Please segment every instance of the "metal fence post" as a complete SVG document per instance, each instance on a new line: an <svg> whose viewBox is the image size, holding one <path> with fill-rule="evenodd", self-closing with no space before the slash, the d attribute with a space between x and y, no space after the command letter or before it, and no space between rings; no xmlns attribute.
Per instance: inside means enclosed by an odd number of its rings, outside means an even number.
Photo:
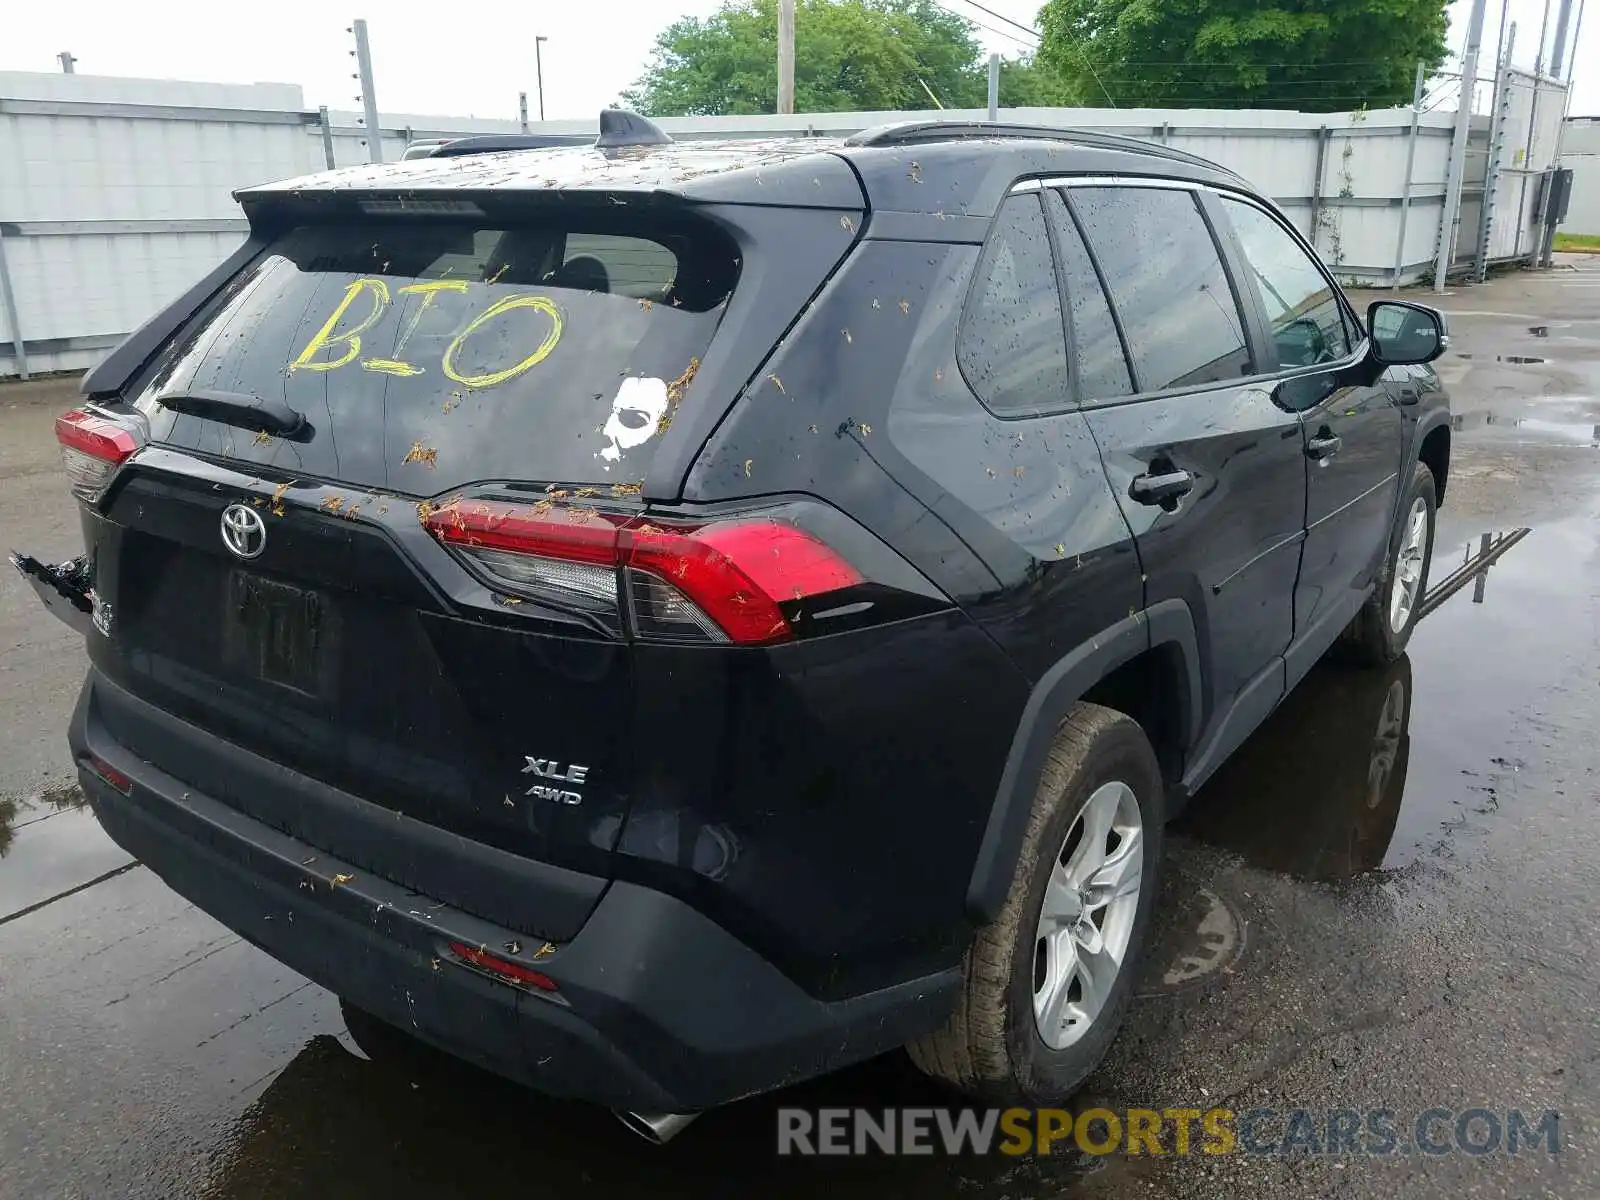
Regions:
<svg viewBox="0 0 1600 1200"><path fill-rule="evenodd" d="M1494 212L1512 90L1511 57L1517 29L1516 22L1511 22L1503 60L1496 73L1491 102L1491 123L1485 179L1480 212L1476 261L1474 265L1474 279L1481 283L1487 276L1490 242L1494 225Z"/></svg>
<svg viewBox="0 0 1600 1200"><path fill-rule="evenodd" d="M375 88L366 20L355 19L352 26L355 40L357 62L368 135L369 161L375 163L383 162L380 121L375 93Z"/></svg>
<svg viewBox="0 0 1600 1200"><path fill-rule="evenodd" d="M1424 76L1424 64L1420 60L1416 63L1413 98L1404 181L1402 187L1399 226L1391 287L1392 291L1399 288L1404 265L1405 242L1409 212L1416 149L1419 136L1419 126Z"/></svg>
<svg viewBox="0 0 1600 1200"><path fill-rule="evenodd" d="M1435 265L1434 292L1443 294L1460 218L1465 174L1465 163L1485 11L1485 0L1473 0L1468 26L1462 65L1460 94L1451 149L1443 209L1441 213Z"/></svg>
<svg viewBox="0 0 1600 1200"><path fill-rule="evenodd" d="M1327 151L1331 136L1330 128L1325 124L1318 129L1316 157L1311 203L1310 226L1308 233L1308 241L1316 249L1322 206Z"/></svg>
<svg viewBox="0 0 1600 1200"><path fill-rule="evenodd" d="M26 382L30 377L19 314L11 281L5 248L3 228L0 228L0 302L3 302L11 335L14 354L20 379Z"/></svg>
<svg viewBox="0 0 1600 1200"><path fill-rule="evenodd" d="M333 170L336 165L330 114L327 106L320 106L319 111L319 119L322 144L326 167Z"/></svg>

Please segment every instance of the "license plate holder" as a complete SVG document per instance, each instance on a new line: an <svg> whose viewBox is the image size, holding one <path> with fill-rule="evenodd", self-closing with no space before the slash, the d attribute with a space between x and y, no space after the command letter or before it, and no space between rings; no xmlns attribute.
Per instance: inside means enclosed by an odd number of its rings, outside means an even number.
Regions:
<svg viewBox="0 0 1600 1200"><path fill-rule="evenodd" d="M229 574L224 625L229 661L248 677L312 697L330 696L333 685L332 671L336 660L337 622L325 598L318 593L237 569Z"/></svg>

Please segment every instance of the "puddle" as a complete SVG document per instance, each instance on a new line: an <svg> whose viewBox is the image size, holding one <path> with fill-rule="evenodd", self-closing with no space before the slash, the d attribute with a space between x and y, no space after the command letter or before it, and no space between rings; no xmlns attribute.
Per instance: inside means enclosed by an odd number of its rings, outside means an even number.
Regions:
<svg viewBox="0 0 1600 1200"><path fill-rule="evenodd" d="M1249 740L1202 789L1174 830L1238 854L1253 866L1309 881L1343 880L1384 865L1408 781L1414 665L1407 656L1386 670L1376 671L1331 661L1320 663Z"/></svg>
<svg viewBox="0 0 1600 1200"><path fill-rule="evenodd" d="M1491 361L1522 365L1546 363L1546 359L1542 357L1519 355L1495 355L1493 356L1483 356L1483 361ZM1472 360L1480 356L1467 352L1458 352L1456 357L1466 360Z"/></svg>
<svg viewBox="0 0 1600 1200"><path fill-rule="evenodd" d="M1566 440L1592 445L1600 446L1600 424L1552 421L1540 418L1521 418L1510 423L1513 427L1531 432L1546 434Z"/></svg>
<svg viewBox="0 0 1600 1200"><path fill-rule="evenodd" d="M1520 776L1533 755L1525 732L1559 689L1571 655L1570 631L1592 618L1593 572L1582 566L1596 557L1595 530L1585 521L1570 521L1528 534L1481 577L1450 596L1419 625L1406 656L1383 671L1342 663L1333 655L1317 665L1266 722L1203 788L1173 828L1177 833L1238 855L1253 867L1304 880L1327 882L1404 867L1422 858L1448 858L1498 811L1500 796L1523 786L1535 791L1521 800L1537 803L1536 787ZM1476 554L1483 542L1475 537L1466 546L1440 546L1435 554L1432 578L1437 584Z"/></svg>
<svg viewBox="0 0 1600 1200"><path fill-rule="evenodd" d="M1542 435L1562 441L1590 445L1600 445L1600 425L1591 420L1564 421L1538 417L1514 417L1484 408L1451 414L1451 428L1457 433L1492 427L1496 429L1520 430L1525 433ZM1541 408L1550 408L1550 404L1542 403Z"/></svg>

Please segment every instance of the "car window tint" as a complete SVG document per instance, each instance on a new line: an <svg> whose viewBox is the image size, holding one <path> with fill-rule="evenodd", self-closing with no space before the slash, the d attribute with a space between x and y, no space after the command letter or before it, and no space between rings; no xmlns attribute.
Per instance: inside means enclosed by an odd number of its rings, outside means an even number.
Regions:
<svg viewBox="0 0 1600 1200"><path fill-rule="evenodd" d="M605 286L593 289L631 298L657 300L668 296L676 279L677 259L665 246L635 237L576 232L567 234L563 262L559 273L572 278L587 271L595 283L604 282Z"/></svg>
<svg viewBox="0 0 1600 1200"><path fill-rule="evenodd" d="M1056 236L1067 299L1072 339L1071 349L1079 400L1090 402L1132 394L1133 388L1120 336L1117 332L1103 289L1078 229L1059 196L1053 193L1046 205Z"/></svg>
<svg viewBox="0 0 1600 1200"><path fill-rule="evenodd" d="M1351 345L1343 314L1332 283L1290 233L1264 211L1246 202L1224 197L1222 203L1240 243L1247 264L1264 306L1281 366L1294 367L1336 361L1349 355Z"/></svg>
<svg viewBox="0 0 1600 1200"><path fill-rule="evenodd" d="M1083 187L1071 189L1070 196L1119 314L1142 392L1196 385L1242 377L1252 371L1240 313L1214 242L1191 191L1154 188Z"/></svg>
<svg viewBox="0 0 1600 1200"><path fill-rule="evenodd" d="M986 405L994 411L1030 411L1060 407L1069 395L1062 314L1048 235L1036 193L1010 197L1002 209L978 270L978 280L961 325L957 355L966 379Z"/></svg>

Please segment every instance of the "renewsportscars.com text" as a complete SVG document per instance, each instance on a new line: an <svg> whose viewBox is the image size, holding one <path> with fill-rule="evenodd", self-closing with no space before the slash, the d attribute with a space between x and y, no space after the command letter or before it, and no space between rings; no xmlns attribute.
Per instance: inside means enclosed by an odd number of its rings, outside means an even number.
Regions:
<svg viewBox="0 0 1600 1200"><path fill-rule="evenodd" d="M777 1110L779 1155L831 1155L1036 1154L1067 1153L1147 1155L1225 1154L1350 1156L1559 1153L1561 1116L1553 1110L1430 1107L1411 1116L1383 1108L1278 1109L1172 1108L1089 1109L1078 1114L1062 1109L948 1109L944 1108Z"/></svg>

